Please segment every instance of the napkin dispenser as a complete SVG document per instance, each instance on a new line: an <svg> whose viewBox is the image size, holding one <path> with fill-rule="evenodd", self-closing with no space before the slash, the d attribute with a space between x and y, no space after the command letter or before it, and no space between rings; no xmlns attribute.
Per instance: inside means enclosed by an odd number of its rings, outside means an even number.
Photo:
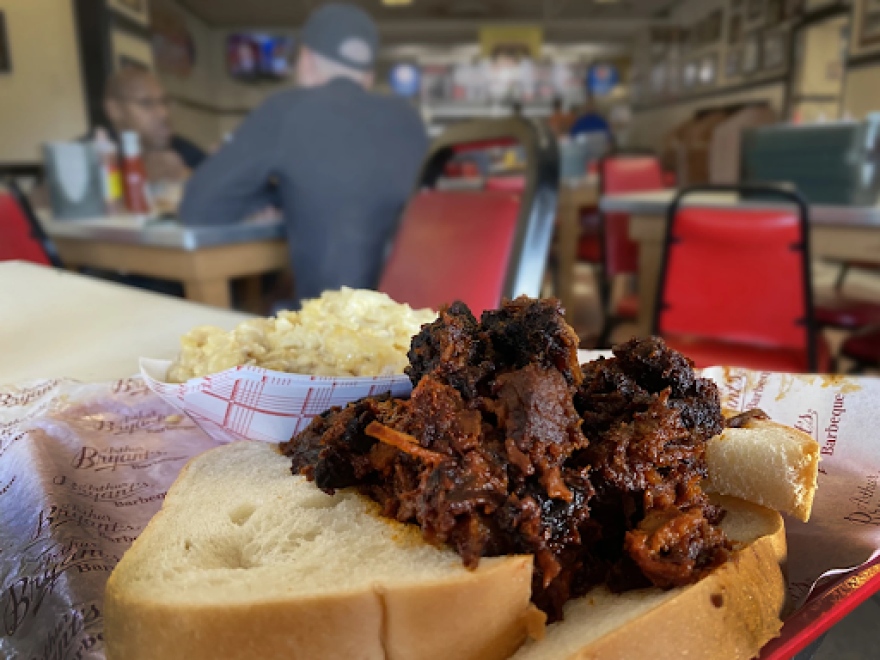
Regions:
<svg viewBox="0 0 880 660"><path fill-rule="evenodd" d="M743 137L741 178L744 183L791 183L810 203L841 206L875 206L880 188L880 177L878 171L878 149L880 142L880 114L874 114L862 122L848 121L806 125L774 125L747 130Z"/></svg>
<svg viewBox="0 0 880 660"><path fill-rule="evenodd" d="M43 153L48 182L50 199L53 215L56 220L99 217L105 215L105 208L100 157L92 144L81 142L56 142L43 145Z"/></svg>

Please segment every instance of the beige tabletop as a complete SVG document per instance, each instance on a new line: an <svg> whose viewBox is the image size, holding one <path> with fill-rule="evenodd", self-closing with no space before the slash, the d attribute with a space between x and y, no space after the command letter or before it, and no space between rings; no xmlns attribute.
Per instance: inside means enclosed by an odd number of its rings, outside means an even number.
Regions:
<svg viewBox="0 0 880 660"><path fill-rule="evenodd" d="M235 278L244 281L244 308L257 309L261 305L260 276L265 273L289 268L289 255L283 222L279 219L251 221L219 226L189 227L176 223L129 215L71 220L54 220L48 212L38 214L43 228L52 241L65 268L73 271L88 267L182 282L187 300L227 309L231 307L230 285Z"/></svg>
<svg viewBox="0 0 880 660"><path fill-rule="evenodd" d="M218 309L38 265L15 261L0 263L0 386L41 378L68 377L84 381L106 381L130 376L138 372L137 359L141 357L173 358L178 349L180 336L195 326L208 324L230 329L250 316L244 314Z"/></svg>

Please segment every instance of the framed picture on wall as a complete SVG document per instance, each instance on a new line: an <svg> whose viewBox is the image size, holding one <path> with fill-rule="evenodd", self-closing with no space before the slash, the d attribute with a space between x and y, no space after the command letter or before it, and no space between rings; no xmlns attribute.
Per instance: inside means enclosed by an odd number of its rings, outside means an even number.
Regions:
<svg viewBox="0 0 880 660"><path fill-rule="evenodd" d="M760 35L756 30L746 36L742 53L742 58L740 70L743 74L748 75L757 71L760 65L761 45Z"/></svg>
<svg viewBox="0 0 880 660"><path fill-rule="evenodd" d="M742 41L743 29L743 18L741 14L733 14L730 18L728 29L728 43L732 45L740 43Z"/></svg>
<svg viewBox="0 0 880 660"><path fill-rule="evenodd" d="M106 0L109 7L120 12L145 24L148 22L149 17L148 6L146 0Z"/></svg>
<svg viewBox="0 0 880 660"><path fill-rule="evenodd" d="M761 53L761 68L766 71L776 70L785 66L787 58L787 47L788 43L785 32L778 31L766 31L763 35Z"/></svg>
<svg viewBox="0 0 880 660"><path fill-rule="evenodd" d="M652 68L651 75L651 93L656 96L662 95L664 91L666 83L666 63L659 63Z"/></svg>
<svg viewBox="0 0 880 660"><path fill-rule="evenodd" d="M692 61L686 63L683 70L683 84L685 89L691 89L696 85L698 77L698 66L696 62Z"/></svg>
<svg viewBox="0 0 880 660"><path fill-rule="evenodd" d="M135 58L125 54L121 54L118 59L118 63L117 70L127 70L150 71L150 67L143 62Z"/></svg>
<svg viewBox="0 0 880 660"><path fill-rule="evenodd" d="M720 9L711 13L706 20L705 31L706 44L714 44L721 40L723 21L723 13Z"/></svg>
<svg viewBox="0 0 880 660"><path fill-rule="evenodd" d="M785 0L785 18L788 19L799 16L803 12L804 4L804 0Z"/></svg>
<svg viewBox="0 0 880 660"><path fill-rule="evenodd" d="M859 33L859 41L860 45L874 45L880 42L880 0L861 0L861 19Z"/></svg>
<svg viewBox="0 0 880 660"><path fill-rule="evenodd" d="M0 10L0 74L11 72L11 58L4 11Z"/></svg>
<svg viewBox="0 0 880 660"><path fill-rule="evenodd" d="M740 68L742 56L741 48L729 48L727 51L726 57L725 78L730 79L737 77L740 73Z"/></svg>
<svg viewBox="0 0 880 660"><path fill-rule="evenodd" d="M747 17L750 22L754 22L764 17L765 13L765 0L748 0L747 11Z"/></svg>
<svg viewBox="0 0 880 660"><path fill-rule="evenodd" d="M784 18L784 4L783 0L767 0L766 8L765 23L765 27L773 27L781 23Z"/></svg>
<svg viewBox="0 0 880 660"><path fill-rule="evenodd" d="M717 64L718 60L716 52L703 57L699 63L698 79L700 86L707 86L714 85L717 79Z"/></svg>

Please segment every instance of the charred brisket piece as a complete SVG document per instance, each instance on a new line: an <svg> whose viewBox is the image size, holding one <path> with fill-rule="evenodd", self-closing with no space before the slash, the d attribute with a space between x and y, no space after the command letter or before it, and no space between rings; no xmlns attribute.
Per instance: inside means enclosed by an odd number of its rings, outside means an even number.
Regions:
<svg viewBox="0 0 880 660"><path fill-rule="evenodd" d="M423 328L413 339L408 356L411 365L404 370L415 388L424 375L431 374L455 388L468 400L477 396L477 385L492 372L494 364L486 358L487 345L479 336L479 326L469 308L463 302L457 301L449 307L441 310L437 320Z"/></svg>
<svg viewBox="0 0 880 660"><path fill-rule="evenodd" d="M565 321L559 301L555 299L535 300L522 296L512 301L505 301L500 309L484 312L481 321L482 338L492 347L491 357L501 369L519 369L533 363L556 369L564 376L568 384L578 386L583 378L577 355L579 337Z"/></svg>
<svg viewBox="0 0 880 660"><path fill-rule="evenodd" d="M718 392L712 382L695 377L691 363L659 339L633 340L614 348L615 358L577 365L577 337L563 319L558 302L519 298L483 315L479 324L464 303L454 303L413 339L407 372L415 386L410 400L371 397L316 417L308 428L281 449L293 459L293 473L303 473L325 491L352 486L381 504L384 515L420 525L426 541L453 546L468 567L476 567L481 557L517 553L534 554L533 601L554 620L560 619L564 603L604 581L617 590L654 585L666 588L692 582L726 559L729 544L718 527L723 511L709 503L698 485L705 472L705 441L723 429Z"/></svg>
<svg viewBox="0 0 880 660"><path fill-rule="evenodd" d="M615 359L601 360L585 366L585 380L574 401L584 420L583 430L591 444L581 457L592 466L591 480L598 493L592 505L595 517L603 527L603 557L612 564L608 582L612 588L624 589L638 582L620 567L634 566L655 586L670 587L691 583L725 560L730 546L717 526L724 512L710 503L698 484L706 476L705 441L722 431L724 424L717 387L710 380L697 378L689 360L655 337L614 346Z"/></svg>

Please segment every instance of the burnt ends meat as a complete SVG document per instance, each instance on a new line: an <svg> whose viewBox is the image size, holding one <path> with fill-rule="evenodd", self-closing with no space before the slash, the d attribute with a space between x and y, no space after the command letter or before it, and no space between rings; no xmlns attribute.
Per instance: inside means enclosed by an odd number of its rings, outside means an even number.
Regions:
<svg viewBox="0 0 880 660"><path fill-rule="evenodd" d="M467 567L476 568L481 557L513 554L534 555L533 600L553 620L561 619L563 603L604 582L616 591L652 585L667 588L692 583L726 560L731 545L718 526L724 511L710 503L699 487L706 473L705 443L724 428L718 391L710 381L695 377L692 363L657 338L633 340L614 347L614 358L578 365L578 338L564 320L558 301L520 297L476 319L464 303L454 302L412 339L407 372L415 387L409 400L372 396L322 414L281 449L293 459L292 473L305 475L326 492L352 487L381 504L383 515L420 526L427 542L453 546Z"/></svg>

